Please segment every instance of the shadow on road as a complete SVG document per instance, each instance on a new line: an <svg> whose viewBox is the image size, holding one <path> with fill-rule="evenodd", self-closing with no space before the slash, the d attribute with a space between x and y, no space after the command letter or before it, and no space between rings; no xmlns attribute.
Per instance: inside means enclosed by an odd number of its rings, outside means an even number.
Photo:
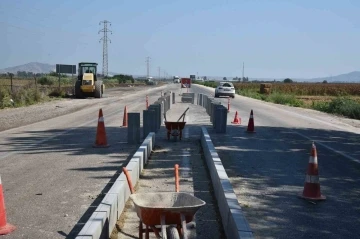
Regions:
<svg viewBox="0 0 360 239"><path fill-rule="evenodd" d="M256 237L262 238L266 237L281 238L355 238L360 234L360 229L355 225L359 223L360 206L360 165L316 143L322 143L338 150L355 158L360 158L360 136L346 132L306 129L293 129L277 127L255 127L256 133L252 134L246 133L246 127L229 125L226 134L216 134L211 127L207 127L211 137L233 186L236 194ZM300 199L296 196L302 192L311 149L311 141L293 132L294 131L313 139L317 147L321 192L327 197L327 201L311 203Z"/></svg>

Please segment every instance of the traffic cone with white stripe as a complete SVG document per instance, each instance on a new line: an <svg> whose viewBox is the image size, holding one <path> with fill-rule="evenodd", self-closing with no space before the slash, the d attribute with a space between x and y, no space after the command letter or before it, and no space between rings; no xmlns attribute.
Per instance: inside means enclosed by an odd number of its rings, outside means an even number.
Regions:
<svg viewBox="0 0 360 239"><path fill-rule="evenodd" d="M128 125L128 110L127 106L125 106L124 111L123 119L123 123L122 127L127 127Z"/></svg>
<svg viewBox="0 0 360 239"><path fill-rule="evenodd" d="M255 133L254 124L253 110L251 110L250 116L248 124L247 131L245 132L251 133Z"/></svg>
<svg viewBox="0 0 360 239"><path fill-rule="evenodd" d="M3 190L1 179L1 175L0 178L0 235L5 235L10 233L16 229L16 227L12 225L7 223L6 211L4 199Z"/></svg>
<svg viewBox="0 0 360 239"><path fill-rule="evenodd" d="M93 147L98 148L105 148L110 146L107 144L107 140L105 126L103 114L102 109L100 109L99 112L98 123L96 136L96 140L94 145L93 146Z"/></svg>
<svg viewBox="0 0 360 239"><path fill-rule="evenodd" d="M319 178L317 153L315 145L313 141L312 146L311 154L310 156L307 170L307 174L305 179L305 183L304 187L303 192L299 197L307 200L319 201L320 200L325 200L326 198L325 196L321 195Z"/></svg>

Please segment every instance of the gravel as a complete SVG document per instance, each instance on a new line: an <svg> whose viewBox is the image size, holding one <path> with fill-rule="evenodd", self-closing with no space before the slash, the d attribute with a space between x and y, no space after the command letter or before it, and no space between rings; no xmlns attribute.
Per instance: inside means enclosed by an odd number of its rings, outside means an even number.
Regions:
<svg viewBox="0 0 360 239"><path fill-rule="evenodd" d="M93 105L98 104L110 103L116 100L115 99L119 100L118 95L121 94L120 100L138 90L148 89L151 87L142 87L130 87L112 88L105 91L104 98L98 99L94 98L80 99L69 98L61 99L55 99L51 101L25 107L14 108L0 109L0 132L14 128L23 126L60 116L72 113Z"/></svg>

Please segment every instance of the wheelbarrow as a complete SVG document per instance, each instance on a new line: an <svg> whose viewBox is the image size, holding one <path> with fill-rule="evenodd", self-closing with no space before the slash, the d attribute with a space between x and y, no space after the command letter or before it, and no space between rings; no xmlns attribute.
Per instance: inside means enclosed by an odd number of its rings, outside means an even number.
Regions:
<svg viewBox="0 0 360 239"><path fill-rule="evenodd" d="M166 117L166 113L164 113L165 123L165 124L167 131L167 139L170 140L170 136L173 136L175 141L179 135L179 140L183 139L182 138L182 131L184 128L186 123L185 120L184 122L186 113L189 109L189 106L176 122L167 121ZM183 122L179 122L181 118L183 118Z"/></svg>
<svg viewBox="0 0 360 239"><path fill-rule="evenodd" d="M133 190L130 176L124 166L123 170L126 176L132 194L129 198L133 201L137 215L140 219L139 226L139 238L142 239L144 231L146 239L149 239L149 233L153 232L157 238L168 239L188 239L186 224L193 221L194 216L198 210L200 208L206 204L204 201L190 194L179 192L178 166L176 163L175 168L175 192L140 193L134 194L134 190ZM143 224L145 224L145 231L143 228Z"/></svg>

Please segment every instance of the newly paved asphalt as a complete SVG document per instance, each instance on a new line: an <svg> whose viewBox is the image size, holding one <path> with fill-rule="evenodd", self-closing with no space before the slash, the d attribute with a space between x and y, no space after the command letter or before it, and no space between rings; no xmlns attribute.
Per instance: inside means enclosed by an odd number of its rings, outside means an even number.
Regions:
<svg viewBox="0 0 360 239"><path fill-rule="evenodd" d="M345 123L337 117L304 109L299 109L267 103L245 97L237 96L231 102L226 134L216 134L210 127L209 132L233 186L235 192L248 220L256 238L360 238L360 147L360 130ZM326 196L328 200L321 202L307 202L297 197L303 189L312 141L316 144L318 153L321 193ZM247 127L251 109L253 108L256 134L249 134L245 132ZM206 87L193 85L191 91L197 93L214 94L214 90ZM230 124L234 117L237 110L243 122L240 126ZM224 98L219 100L226 106L228 101Z"/></svg>
<svg viewBox="0 0 360 239"><path fill-rule="evenodd" d="M16 231L2 238L74 238L77 234L111 185L121 171L121 166L129 160L129 156L137 149L138 145L127 145L127 129L121 127L123 118L123 110L126 104L130 112L142 112L145 108L145 96L149 94L149 104L158 99L166 86L149 90L135 91L125 94L123 90L112 89L107 91L106 99L73 99L74 108L78 102L90 101L94 104L72 113L18 128L0 132L0 162L1 176L4 192L7 216L8 222L16 226ZM99 108L103 110L108 143L110 144L110 148L92 148L95 139ZM168 88L175 87L171 84Z"/></svg>

